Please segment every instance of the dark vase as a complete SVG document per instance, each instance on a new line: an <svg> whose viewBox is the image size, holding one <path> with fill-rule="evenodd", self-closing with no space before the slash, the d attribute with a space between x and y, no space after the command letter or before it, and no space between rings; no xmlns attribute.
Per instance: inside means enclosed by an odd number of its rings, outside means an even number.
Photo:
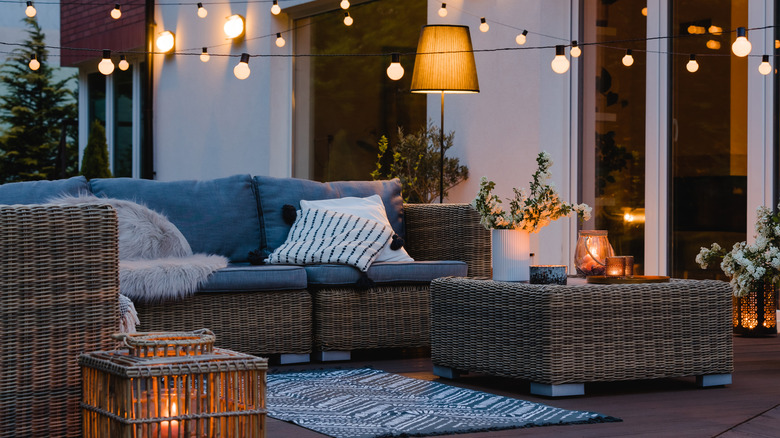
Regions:
<svg viewBox="0 0 780 438"><path fill-rule="evenodd" d="M743 336L777 336L776 305L776 288L774 284L769 282L757 283L755 288L748 295L741 297L733 297L733 333Z"/></svg>

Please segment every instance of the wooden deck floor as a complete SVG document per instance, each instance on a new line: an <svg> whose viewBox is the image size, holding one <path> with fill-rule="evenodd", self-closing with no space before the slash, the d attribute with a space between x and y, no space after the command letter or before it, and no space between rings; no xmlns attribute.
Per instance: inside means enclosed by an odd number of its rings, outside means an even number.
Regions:
<svg viewBox="0 0 780 438"><path fill-rule="evenodd" d="M541 403L568 409L593 411L620 418L624 421L616 423L542 427L470 434L453 435L459 437L698 437L748 438L780 437L780 337L748 338L734 337L735 372L733 376L733 384L723 387L701 389L695 386L695 378L663 379L659 380L590 384L585 386L586 396L552 399L531 396L528 382L474 375L467 375L456 381L440 379L432 374L432 364L424 351L366 353L347 362L282 366L272 366L271 370L286 370L331 367L351 368L369 365L375 368L416 378L431 380L437 379L446 383ZM266 437L272 438L285 437L308 438L325 436L288 423L268 418Z"/></svg>

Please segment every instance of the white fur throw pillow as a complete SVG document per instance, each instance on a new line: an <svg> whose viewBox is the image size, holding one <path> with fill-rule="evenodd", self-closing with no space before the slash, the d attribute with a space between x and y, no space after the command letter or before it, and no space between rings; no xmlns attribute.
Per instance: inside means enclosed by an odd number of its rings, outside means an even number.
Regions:
<svg viewBox="0 0 780 438"><path fill-rule="evenodd" d="M109 198L101 198L88 194L83 194L79 196L64 196L51 199L50 203L72 205L86 203L106 203L112 205L117 212L119 241L119 259L124 260L134 260L173 257L186 257L193 254L189 244L178 228L163 215L154 211L143 205L131 201Z"/></svg>

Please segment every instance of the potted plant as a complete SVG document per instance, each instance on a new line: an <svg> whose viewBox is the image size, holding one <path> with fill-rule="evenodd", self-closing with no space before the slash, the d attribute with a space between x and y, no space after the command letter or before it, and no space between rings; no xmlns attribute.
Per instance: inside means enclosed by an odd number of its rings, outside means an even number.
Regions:
<svg viewBox="0 0 780 438"><path fill-rule="evenodd" d="M502 206L503 201L496 195L492 193L496 184L483 176L480 185L480 189L472 204L480 214L482 225L492 233L493 266L493 280L524 281L529 279L528 269L530 264L530 233L536 233L551 222L574 213L583 220L589 220L591 215L591 207L585 204L567 203L561 200L559 195L553 184L549 181L551 177L550 169L553 163L548 152L542 150L536 158L538 168L534 174L528 190L513 188L514 198L509 199L509 209L505 210Z"/></svg>

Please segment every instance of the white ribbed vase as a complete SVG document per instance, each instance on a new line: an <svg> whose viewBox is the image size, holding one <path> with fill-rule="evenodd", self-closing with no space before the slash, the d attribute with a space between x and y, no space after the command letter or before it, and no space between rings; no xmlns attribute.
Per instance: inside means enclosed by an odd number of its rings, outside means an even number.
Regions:
<svg viewBox="0 0 780 438"><path fill-rule="evenodd" d="M508 229L491 229L492 247L492 279L498 281L529 281L530 254L530 241L528 231Z"/></svg>

